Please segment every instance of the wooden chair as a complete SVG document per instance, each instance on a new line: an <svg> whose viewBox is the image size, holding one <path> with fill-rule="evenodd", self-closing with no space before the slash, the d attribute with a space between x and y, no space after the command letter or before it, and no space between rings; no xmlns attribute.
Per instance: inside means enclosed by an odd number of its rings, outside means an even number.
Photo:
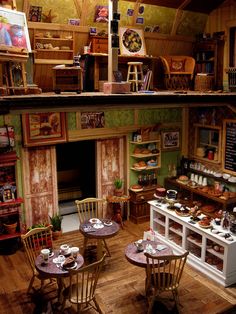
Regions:
<svg viewBox="0 0 236 314"><path fill-rule="evenodd" d="M146 294L149 300L149 308L148 313L151 313L151 310L154 304L155 299L160 293L165 292L172 292L176 308L179 304L178 291L179 285L182 275L187 258L189 253L187 250L184 254L180 255L154 256L148 253L144 253L146 257L147 262L147 266L146 270L147 274L146 281Z"/></svg>
<svg viewBox="0 0 236 314"><path fill-rule="evenodd" d="M104 199L94 198L85 198L87 199L79 200L75 200L76 205L78 210L78 215L80 224L92 218L100 218L100 219L104 218L104 210L106 202ZM87 246L88 240L88 238L84 237L84 241L82 254L84 254ZM111 256L111 255L106 242L103 238L103 243L107 252L107 256Z"/></svg>
<svg viewBox="0 0 236 314"><path fill-rule="evenodd" d="M65 306L67 300L73 304L77 304L77 314L87 310L91 308L95 309L98 313L102 313L102 312L98 303L95 296L96 288L101 270L104 263L105 253L102 258L98 261L91 264L83 267L76 270L69 270L70 275L69 280L69 285L63 292L63 297L64 295L61 312L63 313Z"/></svg>
<svg viewBox="0 0 236 314"><path fill-rule="evenodd" d="M52 248L52 227L50 224L49 226L40 228L36 228L32 229L25 234L22 234L21 237L24 247L26 256L32 270L32 277L29 284L27 292L28 294L33 287L34 279L37 278L41 281L41 289L44 283L44 280L49 279L53 279L51 278L42 277L37 271L35 267L35 261L36 257L40 254L40 251L44 248Z"/></svg>

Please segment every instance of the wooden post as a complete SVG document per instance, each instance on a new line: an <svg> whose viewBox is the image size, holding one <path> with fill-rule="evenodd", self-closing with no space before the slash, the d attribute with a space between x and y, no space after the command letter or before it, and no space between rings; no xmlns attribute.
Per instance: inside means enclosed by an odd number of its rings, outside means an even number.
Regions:
<svg viewBox="0 0 236 314"><path fill-rule="evenodd" d="M108 32L108 81L110 82L114 81L113 75L113 71L117 71L118 69L118 48L113 48L112 45L112 39L111 22L113 19L113 14L116 13L117 13L118 7L118 0L109 0L109 13Z"/></svg>

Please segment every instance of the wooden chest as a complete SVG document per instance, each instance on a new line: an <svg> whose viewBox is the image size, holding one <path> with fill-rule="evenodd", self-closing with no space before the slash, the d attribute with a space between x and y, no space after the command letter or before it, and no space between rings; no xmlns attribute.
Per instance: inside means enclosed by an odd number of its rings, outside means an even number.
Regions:
<svg viewBox="0 0 236 314"><path fill-rule="evenodd" d="M65 67L54 67L53 70L53 88L54 92L59 94L62 91L74 91L78 93L82 91L83 87L82 80L82 72L81 68L77 66L69 67L63 66Z"/></svg>
<svg viewBox="0 0 236 314"><path fill-rule="evenodd" d="M91 38L90 36L91 44L91 52L94 53L108 53L108 37L96 36L92 36Z"/></svg>
<svg viewBox="0 0 236 314"><path fill-rule="evenodd" d="M131 221L137 224L140 223L151 220L150 219L150 206L147 202L154 199L154 194L157 187L158 186L152 186L148 187L145 187L143 191L139 192L135 192L131 190L129 190L130 198L130 217L129 217Z"/></svg>

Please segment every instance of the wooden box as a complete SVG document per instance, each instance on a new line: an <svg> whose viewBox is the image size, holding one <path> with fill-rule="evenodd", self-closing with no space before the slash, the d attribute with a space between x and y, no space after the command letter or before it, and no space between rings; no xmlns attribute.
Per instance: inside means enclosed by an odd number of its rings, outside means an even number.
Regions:
<svg viewBox="0 0 236 314"><path fill-rule="evenodd" d="M91 44L91 52L94 53L108 53L108 37L96 36L92 36L91 38L90 36Z"/></svg>
<svg viewBox="0 0 236 314"><path fill-rule="evenodd" d="M59 93L62 91L74 91L78 93L80 93L81 92L83 88L82 71L80 67L75 66L69 67L64 66L62 67L54 67L53 70L53 89L55 93Z"/></svg>
<svg viewBox="0 0 236 314"><path fill-rule="evenodd" d="M105 82L103 86L103 90L105 94L118 94L129 93L130 91L130 82Z"/></svg>
<svg viewBox="0 0 236 314"><path fill-rule="evenodd" d="M195 83L194 90L199 91L204 91L213 90L214 88L214 76L208 75L196 75L195 79Z"/></svg>

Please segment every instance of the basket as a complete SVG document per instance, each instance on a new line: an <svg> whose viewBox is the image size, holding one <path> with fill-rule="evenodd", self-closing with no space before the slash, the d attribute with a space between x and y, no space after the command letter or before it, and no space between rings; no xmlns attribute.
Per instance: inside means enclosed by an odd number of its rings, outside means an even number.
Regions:
<svg viewBox="0 0 236 314"><path fill-rule="evenodd" d="M17 222L16 222L12 224L3 224L5 229L8 234L14 234L16 231L17 226Z"/></svg>
<svg viewBox="0 0 236 314"><path fill-rule="evenodd" d="M214 77L210 75L196 75L195 80L195 85L194 90L197 91L208 91L213 89L214 87Z"/></svg>

